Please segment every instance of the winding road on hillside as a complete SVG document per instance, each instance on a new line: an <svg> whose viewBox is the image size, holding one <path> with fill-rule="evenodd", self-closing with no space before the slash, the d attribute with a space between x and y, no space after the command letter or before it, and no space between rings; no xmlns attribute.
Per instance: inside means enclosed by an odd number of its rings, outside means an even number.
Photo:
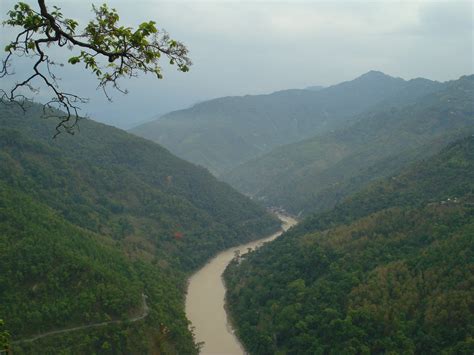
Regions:
<svg viewBox="0 0 474 355"><path fill-rule="evenodd" d="M225 309L225 287L222 278L222 274L228 264L234 257L236 252L242 253L247 252L248 248L254 249L259 247L266 242L271 241L278 237L285 231L297 223L293 218L281 215L277 216L282 220L282 230L268 237L229 249L220 253L207 264L193 275L189 280L188 290L186 300L186 315L191 322L195 337L197 342L204 342L201 351L201 355L231 355L244 354L244 349L236 337L228 319Z"/></svg>
<svg viewBox="0 0 474 355"><path fill-rule="evenodd" d="M127 322L133 323L141 320L146 318L149 314L149 307L147 303L147 296L144 294L142 294L142 313L134 317L129 318L125 320L115 320L97 323L74 327L55 330L39 334L33 337L24 339L17 340L12 342L12 345L32 342L42 338L54 335L86 329L90 328L99 327L105 326L113 324L119 324Z"/></svg>
<svg viewBox="0 0 474 355"><path fill-rule="evenodd" d="M186 313L188 318L192 323L197 342L204 342L200 354L223 354L230 355L244 354L244 350L236 337L227 317L225 309L225 289L221 274L237 252L242 253L246 252L249 248L254 249L260 247L265 243L273 240L298 222L289 216L278 215L282 222L282 230L265 238L225 250L219 254L190 278L186 300ZM45 332L32 337L13 341L12 345L34 342L39 339L55 335L114 324L131 323L145 319L150 313L146 295L142 293L142 311L139 315L123 320L114 320L61 329Z"/></svg>

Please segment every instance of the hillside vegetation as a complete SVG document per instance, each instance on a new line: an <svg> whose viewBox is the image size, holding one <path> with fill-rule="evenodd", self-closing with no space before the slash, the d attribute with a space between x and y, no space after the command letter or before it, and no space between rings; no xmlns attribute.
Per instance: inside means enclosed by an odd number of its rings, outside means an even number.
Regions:
<svg viewBox="0 0 474 355"><path fill-rule="evenodd" d="M474 237L474 136L469 136L450 145L432 158L404 169L400 174L373 183L366 189L350 197L330 211L309 217L274 242L234 260L225 271L225 278L228 288L228 305L239 335L250 354L425 353L444 353L471 354L474 350L472 335L474 331Z"/></svg>
<svg viewBox="0 0 474 355"><path fill-rule="evenodd" d="M238 165L270 151L275 147L299 141L321 133L327 132L351 122L357 114L393 96L400 96L402 92L410 91L415 96L438 90L442 84L427 80L406 81L399 78L394 78L379 72L371 71L351 81L341 83L330 87L304 90L285 90L266 95L250 95L239 97L225 97L199 103L188 109L177 111L167 114L152 122L144 124L131 130L135 134L157 142L163 145L182 158L205 167L217 175L227 172ZM416 85L416 90L410 89Z"/></svg>
<svg viewBox="0 0 474 355"><path fill-rule="evenodd" d="M350 194L359 190L375 179L393 174L407 164L435 153L448 143L474 130L474 76L470 75L444 84L442 89L430 94L413 97L412 92L424 87L425 83L414 80L412 89L395 95L391 99L379 104L371 110L359 116L352 125L296 143L277 148L266 155L241 165L224 176L224 180L243 192L249 194L271 206L283 206L292 213L306 215L312 212L327 210Z"/></svg>
<svg viewBox="0 0 474 355"><path fill-rule="evenodd" d="M55 329L117 319L127 320L142 312L142 293L147 296L151 314L143 321L130 324L126 323L45 338L32 343L14 344L15 352L30 352L41 347L45 352L56 353L62 351L125 353L145 353L153 350L168 353L197 353L184 313L184 292L186 276L223 248L252 240L279 228L279 222L254 203L225 184L218 181L205 170L175 157L162 147L114 128L86 120L80 122L80 131L76 136L62 135L53 140L54 122L41 119L42 107L32 104L25 114L15 105L0 105L0 268L2 272L0 276L0 316L14 341Z"/></svg>

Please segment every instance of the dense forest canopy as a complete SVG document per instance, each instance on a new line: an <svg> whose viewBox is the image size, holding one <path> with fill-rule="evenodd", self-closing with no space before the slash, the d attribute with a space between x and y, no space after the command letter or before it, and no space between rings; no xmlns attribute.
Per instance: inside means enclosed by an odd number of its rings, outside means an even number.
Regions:
<svg viewBox="0 0 474 355"><path fill-rule="evenodd" d="M4 320L13 342L50 330L110 320L126 320L142 311L142 293L148 297L150 315L142 322L115 325L42 339L30 344L14 344L14 350L29 352L39 346L51 352L75 349L82 352L98 351L106 341L110 353L159 349L166 352L193 353L197 351L184 314L184 294L186 276L220 250L267 234L279 228L279 223L263 209L225 184L217 180L205 170L177 158L158 145L116 129L87 120L82 121L80 133L73 137L66 135L51 139L54 122L41 119L42 105L31 104L25 114L15 105L1 105L0 110L0 225L0 269L1 297L0 319ZM165 328L167 337L159 338Z"/></svg>
<svg viewBox="0 0 474 355"><path fill-rule="evenodd" d="M330 211L308 218L270 245L234 260L225 273L230 311L246 349L253 354L302 353L444 353L470 354L474 349L472 338L474 322L473 306L474 292L474 238L474 136L469 136L447 147L434 157L405 169L402 173L375 183L340 204Z"/></svg>
<svg viewBox="0 0 474 355"><path fill-rule="evenodd" d="M426 86L417 80L411 81L411 89L401 92L354 119L352 124L325 134L317 135L309 139L277 148L266 155L241 165L222 178L242 192L252 195L270 206L283 206L293 214L307 215L314 211L323 211L331 208L339 201L364 187L374 179L392 175L407 164L427 157L435 153L448 143L474 131L474 76L470 75L436 86L435 92L426 92ZM417 96L414 92L425 93Z"/></svg>
<svg viewBox="0 0 474 355"><path fill-rule="evenodd" d="M215 309L228 311L229 318L221 317L223 330L242 341L246 353L259 355L310 354L474 354L474 74L460 76L471 64L472 21L466 4L399 6L359 5L342 10L341 5L278 4L275 8L257 4L213 6L205 4L151 4L145 11L165 17L175 33L188 34L200 64L193 81L160 90L143 80L136 86L137 96L112 108L124 117L103 117L110 122L142 122L159 99L166 104L158 112L195 102L192 106L169 113L127 132L80 117L77 113L86 101L79 89L88 78L74 78L74 67L89 75L110 102L109 88L127 94L121 82L147 73L161 80L163 62L183 73L192 65L187 46L171 37L153 19L134 27L121 23L119 12L105 4L92 7L91 20L82 23L82 2L62 3L77 11L72 18L49 0L19 1L4 13L5 47L0 66L0 130L0 354L199 354L203 346L185 298L191 274L216 260L221 268L215 274L216 288L202 281L207 297L212 292L225 306L209 298ZM309 86L308 78L319 84L333 83L365 67L370 56L383 69L396 62L400 75L418 72L444 80L455 75L460 79L443 82L421 78L407 80L372 70L352 80L329 86ZM272 241L246 253L228 249L225 262L213 257L223 250L270 235ZM126 3L125 23L131 23L143 7ZM296 227L282 230L278 215L284 221L302 218ZM258 95L217 97L217 95L252 92ZM261 94L280 87L306 87ZM406 45L411 46L410 65L406 61ZM330 68L338 68L337 76L326 75ZM199 295L198 308L206 310Z"/></svg>

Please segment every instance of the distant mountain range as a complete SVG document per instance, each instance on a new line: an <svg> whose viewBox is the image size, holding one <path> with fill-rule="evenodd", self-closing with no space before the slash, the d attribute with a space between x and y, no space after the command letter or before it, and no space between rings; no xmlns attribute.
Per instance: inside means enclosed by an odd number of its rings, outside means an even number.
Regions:
<svg viewBox="0 0 474 355"><path fill-rule="evenodd" d="M55 121L41 119L44 107L30 103L25 112L13 104L0 105L0 333L10 331L14 352L24 353L133 353L198 354L199 350L184 313L186 278L219 251L277 231L280 222L260 205L277 206L305 218L281 238L232 262L226 273L229 306L246 349L255 354L294 353L472 353L472 309L473 221L474 74L444 83L419 78L408 81L372 71L352 80L332 86L280 91L266 95L221 98L198 103L188 109L172 112L127 132L88 120L80 120L80 132L73 137L64 134L52 140ZM20 340L51 332L55 334L26 343ZM79 332L59 332L79 326ZM107 324L96 328L82 326Z"/></svg>
<svg viewBox="0 0 474 355"><path fill-rule="evenodd" d="M260 156L279 146L296 142L346 126L357 119L357 115L387 100L403 99L408 95L413 98L439 90L442 85L438 82L417 79L408 81L398 78L391 77L380 72L371 71L353 80L325 88L311 87L305 90L285 90L266 95L219 98L197 104L190 108L169 113L152 122L147 123L130 130L130 132L159 143L170 149L173 153L187 160L205 167L216 175L227 173L238 165Z"/></svg>
<svg viewBox="0 0 474 355"><path fill-rule="evenodd" d="M324 86L316 85L312 85L314 86L309 86L305 88L306 90L317 91L318 91L324 88Z"/></svg>
<svg viewBox="0 0 474 355"><path fill-rule="evenodd" d="M408 163L428 156L435 153L453 139L467 135L474 131L474 76L472 75L441 84L421 79L412 80L403 84L404 89L396 92L375 104L372 108L347 120L345 127L319 134L309 139L276 148L269 153L239 166L221 177L239 190L262 200L266 205L282 206L295 214L306 214L330 208L349 194L358 190L374 179L392 174ZM369 74L375 81L378 76L384 83L386 79L382 74ZM357 90L357 80L346 84L352 90ZM327 88L320 93L335 89Z"/></svg>

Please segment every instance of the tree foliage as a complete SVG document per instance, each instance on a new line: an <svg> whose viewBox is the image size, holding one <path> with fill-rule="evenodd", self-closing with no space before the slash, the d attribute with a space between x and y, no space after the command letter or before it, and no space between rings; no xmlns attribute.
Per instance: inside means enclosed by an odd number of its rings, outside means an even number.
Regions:
<svg viewBox="0 0 474 355"><path fill-rule="evenodd" d="M5 330L5 323L1 318L0 320L0 350L8 350L9 348L10 338L10 334L6 328Z"/></svg>
<svg viewBox="0 0 474 355"><path fill-rule="evenodd" d="M120 25L118 12L104 4L99 7L92 6L94 17L88 24L81 29L80 24L72 18L66 18L57 6L47 7L44 0L38 0L38 10L23 2L17 3L8 13L8 17L3 24L19 29L17 35L4 49L7 53L0 70L0 78L11 74L11 60L16 56L32 58L34 61L33 72L23 80L19 82L9 91L0 90L2 100L15 101L25 98L22 89L26 88L35 91L34 82L38 80L52 92L52 99L45 105L57 107L65 111L57 127L58 133L61 128L71 132L78 120L78 105L88 100L75 94L63 91L60 87L52 68L57 64L49 54L51 45L73 51L67 62L72 65L81 64L95 75L101 88L109 99L107 92L109 86L123 92L118 82L120 78L136 76L140 73L153 73L158 79L163 78L160 63L162 56L166 57L171 65L176 65L179 71L187 72L191 64L186 47L180 42L173 39L164 31L158 30L154 21L143 22L136 29Z"/></svg>
<svg viewBox="0 0 474 355"><path fill-rule="evenodd" d="M207 171L175 157L160 146L117 129L88 120L81 122L81 133L71 140L62 135L51 141L50 133L55 123L40 121L42 106L34 104L23 114L15 104L0 105L0 278L0 319L4 319L11 335L13 351L20 353L34 353L40 347L44 353L76 352L81 353L148 353L153 349L165 354L197 354L184 312L184 295L187 276L224 248L243 243L275 231L280 225L265 210L216 179ZM146 319L130 324L124 323L43 338L31 343L17 342L43 332L111 320L125 320L141 312L141 293L147 294L150 313Z"/></svg>
<svg viewBox="0 0 474 355"><path fill-rule="evenodd" d="M447 147L439 154L424 162L415 165L396 176L382 180L348 199L331 211L310 217L272 243L233 262L226 270L224 275L228 289L228 305L240 336L249 352L256 354L286 353L291 354L445 353L472 354L474 347L472 336L474 328L474 280L472 276L474 268L474 138L470 136Z"/></svg>
<svg viewBox="0 0 474 355"><path fill-rule="evenodd" d="M320 212L331 209L338 202L367 186L375 179L392 175L411 162L425 158L437 152L448 143L464 135L461 131L474 133L474 74L437 86L435 92L417 96L417 89L406 87L407 92L412 94L407 99L399 100L397 96L380 104L353 120L351 124L328 133L316 135L310 139L277 148L268 154L243 164L222 179L243 192L249 193L269 206L285 206L286 210L294 214L303 213ZM403 90L400 94L407 95Z"/></svg>

